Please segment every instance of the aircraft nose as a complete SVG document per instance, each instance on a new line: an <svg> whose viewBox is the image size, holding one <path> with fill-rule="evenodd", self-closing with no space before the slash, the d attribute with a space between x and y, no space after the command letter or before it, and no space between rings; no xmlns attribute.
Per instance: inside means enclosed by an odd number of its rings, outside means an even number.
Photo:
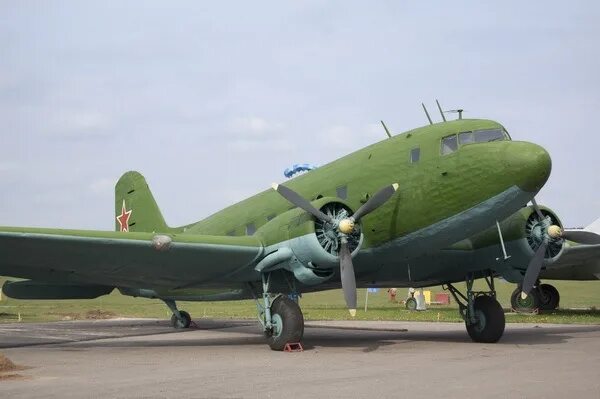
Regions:
<svg viewBox="0 0 600 399"><path fill-rule="evenodd" d="M506 157L508 169L517 177L517 185L523 190L529 192L537 192L541 189L548 179L551 171L551 159L547 151L542 147L533 143L521 142L512 142L508 149L508 156Z"/></svg>

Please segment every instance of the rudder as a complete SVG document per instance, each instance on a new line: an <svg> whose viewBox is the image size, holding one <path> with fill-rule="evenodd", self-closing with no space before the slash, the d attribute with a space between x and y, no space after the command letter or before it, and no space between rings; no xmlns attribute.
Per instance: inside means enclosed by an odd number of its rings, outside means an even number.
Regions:
<svg viewBox="0 0 600 399"><path fill-rule="evenodd" d="M130 171L122 175L115 187L115 216L116 214L115 227L116 231L159 232L166 232L169 230L144 177L139 173L135 171Z"/></svg>

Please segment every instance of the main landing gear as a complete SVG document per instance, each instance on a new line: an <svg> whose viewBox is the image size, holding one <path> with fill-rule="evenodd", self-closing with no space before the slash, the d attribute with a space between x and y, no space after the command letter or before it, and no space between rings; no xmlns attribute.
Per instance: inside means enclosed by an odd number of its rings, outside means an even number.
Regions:
<svg viewBox="0 0 600 399"><path fill-rule="evenodd" d="M560 295L557 289L553 286L549 284L541 284L538 282L531 291L527 298L523 299L521 297L521 287L520 285L516 287L511 296L511 304L513 309L517 312L525 312L529 313L537 310L548 311L557 309L560 301Z"/></svg>
<svg viewBox="0 0 600 399"><path fill-rule="evenodd" d="M173 314L171 318L171 326L177 329L182 329L189 328L191 321L191 317L189 313L185 311L177 309L176 302L170 299L163 299L163 301L169 308Z"/></svg>
<svg viewBox="0 0 600 399"><path fill-rule="evenodd" d="M505 320L504 311L496 299L496 294L492 272L490 271L484 278L489 288L489 291L473 291L474 275L468 275L466 279L467 291L466 296L459 291L451 284L446 284L444 289L448 289L456 301L459 305L459 311L466 325L467 332L474 342L491 343L495 343L502 337L505 327Z"/></svg>
<svg viewBox="0 0 600 399"><path fill-rule="evenodd" d="M270 284L270 273L262 276L262 284L263 290L262 301L257 299L257 304L258 318L263 327L263 331L269 345L272 350L283 350L286 344L291 343L297 343L302 340L304 329L304 320L302 312L299 306L296 302L281 294L274 295L269 292Z"/></svg>

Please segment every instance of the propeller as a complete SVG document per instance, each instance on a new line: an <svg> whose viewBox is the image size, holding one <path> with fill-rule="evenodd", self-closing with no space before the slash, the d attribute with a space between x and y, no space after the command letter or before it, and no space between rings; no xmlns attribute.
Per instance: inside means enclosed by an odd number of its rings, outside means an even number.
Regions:
<svg viewBox="0 0 600 399"><path fill-rule="evenodd" d="M546 250L550 241L557 241L563 239L582 244L593 245L600 244L600 235L593 232L582 230L563 230L560 226L554 225L550 225L549 220L543 215L534 197L531 201L534 209L541 221L548 220L544 226L544 236L541 244L536 251L528 266L523 280L522 287L521 298L525 300L538 280L543 263Z"/></svg>
<svg viewBox="0 0 600 399"><path fill-rule="evenodd" d="M311 203L302 197L294 191L284 186L278 184L273 182L272 188L291 203L300 208L310 213L318 219L332 223L333 222L332 218L322 212L314 207Z"/></svg>
<svg viewBox="0 0 600 399"><path fill-rule="evenodd" d="M530 261L528 266L522 283L522 287L521 298L526 299L532 288L533 288L537 281L542 267L545 254L548 244L548 239L549 238L545 237L542 243L535 252L534 257Z"/></svg>
<svg viewBox="0 0 600 399"><path fill-rule="evenodd" d="M561 232L561 237L570 241L576 242L582 244L591 245L595 245L600 244L600 235L593 232L588 231L584 230L565 230Z"/></svg>
<svg viewBox="0 0 600 399"><path fill-rule="evenodd" d="M325 214L315 207L307 200L291 189L275 183L271 187L292 204L310 213L318 219L335 225L339 233L341 246L339 251L340 271L342 287L346 304L352 317L356 315L357 300L356 289L356 283L353 264L351 255L348 245L347 236L353 232L356 224L362 218L378 208L390 199L400 185L396 183L385 187L381 189L356 211L353 215L338 221Z"/></svg>

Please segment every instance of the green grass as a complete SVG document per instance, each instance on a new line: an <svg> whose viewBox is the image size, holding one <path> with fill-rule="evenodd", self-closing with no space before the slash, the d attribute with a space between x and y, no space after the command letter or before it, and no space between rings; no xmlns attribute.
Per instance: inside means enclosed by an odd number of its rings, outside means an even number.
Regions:
<svg viewBox="0 0 600 399"><path fill-rule="evenodd" d="M170 318L170 313L162 301L122 296L116 289L112 294L92 300L59 300L51 301L10 299L4 296L0 302L0 322L18 322L19 318L23 322L70 320L116 317L131 317ZM511 314L507 315L507 322L565 323L600 324L600 297L600 282L580 282L558 281L551 283L557 287L561 295L561 309L554 312L537 315L523 315ZM369 294L369 303L368 312L364 311L365 290L359 290L359 308L356 320L395 320L461 322L454 300L449 306L430 306L426 312L412 312L405 310L401 303L392 303L388 301L385 289L381 289L378 294ZM350 318L344 304L342 293L338 290L334 290L304 295L300 302L306 320L346 320ZM256 318L256 307L253 301L229 301L225 302L179 302L179 307L186 310L195 318ZM510 295L514 289L514 285L499 281L497 285L498 298L503 307L510 308ZM407 289L398 289L397 300L401 301L406 295ZM441 287L432 287L433 292L442 292ZM483 289L483 282L477 282L476 287ZM0 283L5 282L0 277Z"/></svg>

